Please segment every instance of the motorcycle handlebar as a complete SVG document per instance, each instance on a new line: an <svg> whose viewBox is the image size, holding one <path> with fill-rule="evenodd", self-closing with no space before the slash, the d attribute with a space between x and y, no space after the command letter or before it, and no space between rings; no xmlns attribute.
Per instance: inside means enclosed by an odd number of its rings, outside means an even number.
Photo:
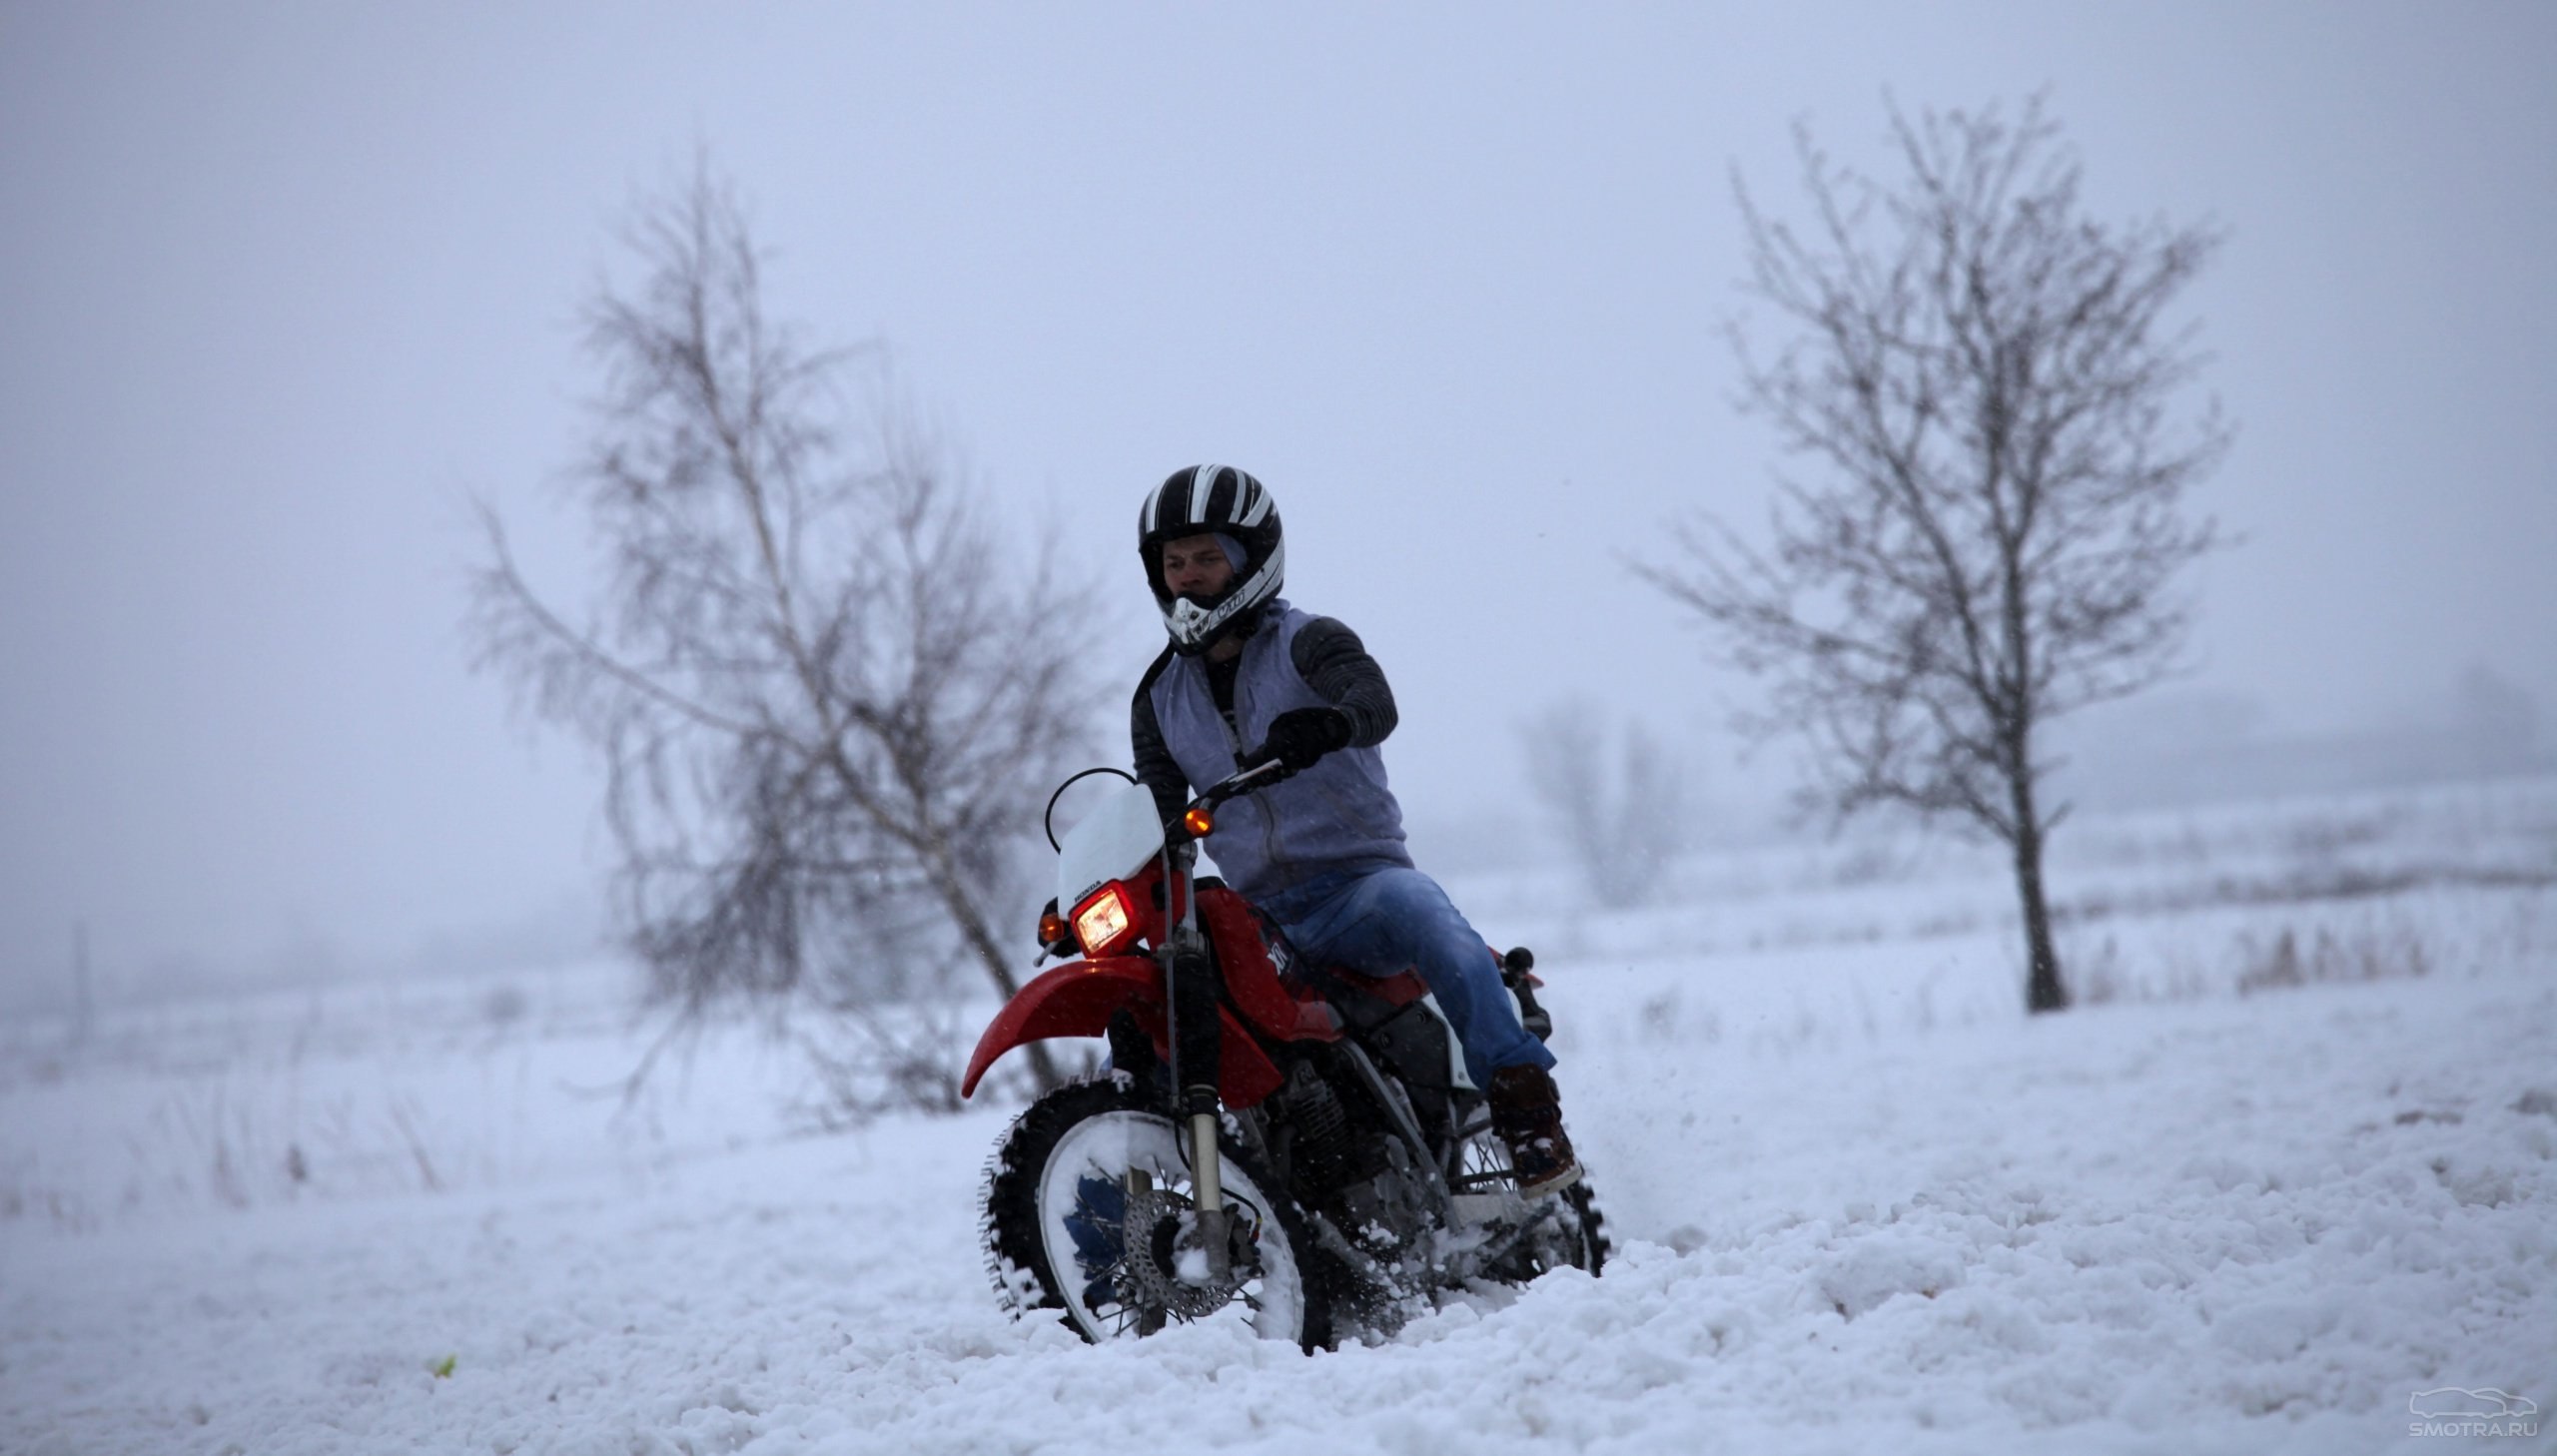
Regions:
<svg viewBox="0 0 2557 1456"><path fill-rule="evenodd" d="M1209 789L1202 797L1202 802L1220 802L1268 787L1292 776L1292 772L1279 760L1273 758L1241 771Z"/></svg>
<svg viewBox="0 0 2557 1456"><path fill-rule="evenodd" d="M1204 838L1212 831L1215 808L1232 799L1270 787L1292 776L1293 771L1275 758L1238 773L1210 787L1190 803L1177 823L1185 838L1194 840ZM1203 815L1209 822L1203 826L1199 821Z"/></svg>

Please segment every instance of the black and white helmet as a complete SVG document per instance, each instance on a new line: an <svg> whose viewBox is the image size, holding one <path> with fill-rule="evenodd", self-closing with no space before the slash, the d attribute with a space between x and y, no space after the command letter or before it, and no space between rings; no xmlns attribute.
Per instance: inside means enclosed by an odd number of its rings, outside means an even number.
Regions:
<svg viewBox="0 0 2557 1456"><path fill-rule="evenodd" d="M1280 519L1272 493L1248 472L1233 466L1203 464L1178 470L1148 496L1140 512L1140 552L1176 652L1196 656L1231 631L1251 629L1262 607L1278 594L1283 580L1284 555ZM1205 603L1175 598L1165 586L1161 556L1165 543L1210 532L1229 536L1243 547L1245 557L1227 591Z"/></svg>

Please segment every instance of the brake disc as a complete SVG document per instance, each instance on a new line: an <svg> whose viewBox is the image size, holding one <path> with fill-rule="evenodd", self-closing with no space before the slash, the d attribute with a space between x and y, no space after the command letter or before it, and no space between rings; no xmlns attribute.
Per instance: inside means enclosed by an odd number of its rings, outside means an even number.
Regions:
<svg viewBox="0 0 2557 1456"><path fill-rule="evenodd" d="M1256 1270L1248 1265L1249 1241L1244 1237L1248 1216L1243 1204L1228 1203L1235 1216L1236 1240L1248 1257L1233 1258L1229 1278L1215 1283L1192 1282L1179 1275L1182 1235L1192 1227L1193 1204L1189 1198L1161 1188L1129 1191L1124 1216L1124 1255L1112 1281L1121 1300L1139 1309L1159 1309L1175 1319L1193 1320L1211 1313L1233 1301Z"/></svg>

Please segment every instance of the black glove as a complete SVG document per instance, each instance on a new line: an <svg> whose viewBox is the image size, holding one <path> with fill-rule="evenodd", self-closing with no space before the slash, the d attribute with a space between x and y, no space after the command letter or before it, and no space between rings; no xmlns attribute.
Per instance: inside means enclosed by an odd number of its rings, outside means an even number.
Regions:
<svg viewBox="0 0 2557 1456"><path fill-rule="evenodd" d="M1334 707L1310 707L1285 711L1273 720L1263 747L1248 758L1243 767L1249 769L1276 760L1291 772L1307 769L1324 755L1349 743L1353 729L1346 714Z"/></svg>

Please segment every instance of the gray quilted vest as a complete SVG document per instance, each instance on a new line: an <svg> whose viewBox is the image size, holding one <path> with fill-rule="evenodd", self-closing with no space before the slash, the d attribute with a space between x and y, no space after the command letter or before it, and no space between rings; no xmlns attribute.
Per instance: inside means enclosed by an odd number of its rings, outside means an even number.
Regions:
<svg viewBox="0 0 2557 1456"><path fill-rule="evenodd" d="M1248 899L1259 900L1329 871L1411 866L1397 802L1390 791L1380 753L1373 747L1344 747L1274 788L1231 801L1218 810L1216 830L1203 844L1229 883ZM1233 775L1239 754L1264 742L1273 719L1288 709L1328 705L1298 674L1291 649L1297 631L1314 618L1279 599L1269 604L1261 628L1246 642L1237 670L1234 700L1236 730L1231 730L1216 706L1202 659L1172 657L1149 691L1167 749L1196 790Z"/></svg>

